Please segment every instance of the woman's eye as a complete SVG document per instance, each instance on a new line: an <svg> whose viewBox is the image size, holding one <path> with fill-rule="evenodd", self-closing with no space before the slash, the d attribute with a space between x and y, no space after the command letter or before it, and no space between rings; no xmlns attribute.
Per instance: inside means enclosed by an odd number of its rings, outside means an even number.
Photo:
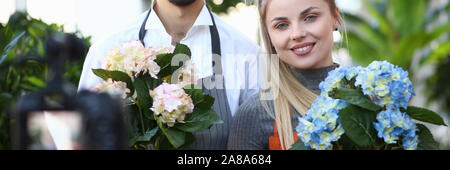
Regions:
<svg viewBox="0 0 450 170"><path fill-rule="evenodd" d="M310 16L305 17L305 21L312 21L318 16L312 15L308 15Z"/></svg>
<svg viewBox="0 0 450 170"><path fill-rule="evenodd" d="M278 24L274 27L277 29L282 29L288 26L289 25L285 23L282 23Z"/></svg>

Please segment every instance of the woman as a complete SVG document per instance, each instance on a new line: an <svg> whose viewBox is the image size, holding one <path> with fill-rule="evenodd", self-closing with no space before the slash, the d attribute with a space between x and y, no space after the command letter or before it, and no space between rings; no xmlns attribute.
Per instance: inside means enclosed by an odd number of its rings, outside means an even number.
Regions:
<svg viewBox="0 0 450 170"><path fill-rule="evenodd" d="M270 54L276 54L279 58L280 62L271 62L269 73L270 88L254 96L241 106L235 116L228 143L228 149L235 150L262 150L266 149L279 150L288 150L298 137L294 132L295 127L298 123L298 116L304 116L310 106L320 92L319 83L325 79L329 71L333 70L339 66L333 63L332 57L333 39L333 32L341 25L339 12L334 0L259 0L259 7L263 36L266 48ZM273 98L266 101L266 93Z"/></svg>

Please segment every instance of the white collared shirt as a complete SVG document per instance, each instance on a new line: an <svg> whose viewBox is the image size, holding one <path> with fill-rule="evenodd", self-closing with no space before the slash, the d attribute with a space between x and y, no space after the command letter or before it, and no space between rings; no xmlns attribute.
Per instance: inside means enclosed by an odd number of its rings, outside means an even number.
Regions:
<svg viewBox="0 0 450 170"><path fill-rule="evenodd" d="M225 81L225 86L229 105L232 115L237 111L239 104L249 97L258 92L257 60L260 50L258 46L241 33L237 31L218 17L217 15L213 14L216 25L220 36L222 65L222 71ZM89 51L84 64L78 90L91 89L97 85L102 79L93 74L92 69L96 69L101 68L101 63L103 59L107 54L109 50L116 46L135 40L139 40L139 30L148 12L148 10L142 14L128 27L92 45ZM179 43L187 45L190 49L192 54L191 59L200 72L199 78L209 77L213 74L212 68L211 37L209 26L213 24L211 17L205 4L196 20L186 35ZM147 31L144 40L146 46L166 46L175 47L171 44L172 39L165 29L157 14L152 10L146 24L145 28ZM242 91L246 91L244 96ZM155 3L154 1L152 9Z"/></svg>

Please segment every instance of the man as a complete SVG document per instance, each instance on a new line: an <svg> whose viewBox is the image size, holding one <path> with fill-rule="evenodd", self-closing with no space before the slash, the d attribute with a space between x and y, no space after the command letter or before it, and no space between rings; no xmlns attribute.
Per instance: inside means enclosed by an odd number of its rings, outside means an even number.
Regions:
<svg viewBox="0 0 450 170"><path fill-rule="evenodd" d="M92 73L92 68L100 68L102 60L110 49L116 46L130 41L139 39L147 46L173 46L178 42L187 45L192 51L192 59L199 71L199 76L202 80L204 93L211 95L216 99L213 108L225 123L213 126L208 130L194 134L196 141L187 149L214 150L226 150L228 136L232 121L232 117L237 110L239 105L258 91L257 78L257 57L259 50L258 46L254 44L240 33L236 31L208 9L204 0L155 0L152 4L152 8L140 16L136 22L127 28L92 46L89 52L85 62L78 90L89 89L93 87L102 80ZM253 74L250 78L249 73Z"/></svg>

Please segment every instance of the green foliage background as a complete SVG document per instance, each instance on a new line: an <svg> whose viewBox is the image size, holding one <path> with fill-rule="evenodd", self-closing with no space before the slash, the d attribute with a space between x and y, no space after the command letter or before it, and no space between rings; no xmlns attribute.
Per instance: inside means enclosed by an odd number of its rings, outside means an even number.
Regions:
<svg viewBox="0 0 450 170"><path fill-rule="evenodd" d="M234 7L239 3L242 2L252 2L256 0L223 0L221 4L216 4L212 1L214 0L206 0L207 5L209 6L212 11L213 12L217 14L221 14L225 13L225 14L227 13L229 8ZM144 4L144 6L149 7L152 1L153 0L143 0ZM146 7L145 10L147 10Z"/></svg>
<svg viewBox="0 0 450 170"><path fill-rule="evenodd" d="M51 34L57 32L64 32L64 27L56 24L47 24L40 20L31 17L27 14L18 12L13 14L6 25L0 24L0 115L0 149L11 149L11 128L14 122L9 113L14 109L13 107L18 99L22 96L37 91L46 87L46 79L48 72L48 68L46 63L45 44L47 38ZM66 70L63 76L68 81L76 88L81 74L84 57L77 61L66 62ZM88 47L90 46L90 37L82 37L78 31L72 34L74 34L81 38Z"/></svg>
<svg viewBox="0 0 450 170"><path fill-rule="evenodd" d="M348 48L353 60L362 65L366 65L375 60L386 60L396 65L398 65L406 69L410 69L413 57L415 52L429 46L432 43L437 43L438 47L424 56L424 63L428 60L437 60L442 58L449 54L450 50L449 45L449 39L440 40L440 38L450 32L450 22L443 23L432 28L428 28L431 24L435 23L441 13L444 12L448 13L450 8L449 4L433 11L429 11L432 1L424 0L416 0L413 2L406 0L362 0L364 7L369 15L369 19L361 16L348 13L344 13L344 19L347 23L348 27Z"/></svg>
<svg viewBox="0 0 450 170"><path fill-rule="evenodd" d="M431 65L436 66L434 73L427 81L426 86L427 99L428 103L436 101L440 103L441 110L450 115L450 80L448 77L450 65L449 61L450 51L450 22L438 23L440 15L445 15L450 16L450 4L448 3L435 9L431 9L431 4L435 1L423 0L362 0L364 11L366 9L368 16L366 17L345 12L343 16L347 26L347 36L348 44L347 48L352 59L357 63L365 66L375 60L386 60L409 71L410 77L414 77L414 70L411 70L415 53L419 55L420 59L419 65L414 65L415 68L420 68L426 65Z"/></svg>
<svg viewBox="0 0 450 170"><path fill-rule="evenodd" d="M217 14L227 13L228 9L232 7L234 7L239 3L245 1L243 0L223 0L222 4L220 4L218 5L213 2L213 0L206 0L207 3L211 9L211 10Z"/></svg>

